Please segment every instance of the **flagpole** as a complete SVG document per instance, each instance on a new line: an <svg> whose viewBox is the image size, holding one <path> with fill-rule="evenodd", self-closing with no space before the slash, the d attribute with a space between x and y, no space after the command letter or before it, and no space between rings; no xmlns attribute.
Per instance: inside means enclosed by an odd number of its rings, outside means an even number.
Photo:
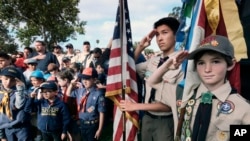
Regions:
<svg viewBox="0 0 250 141"><path fill-rule="evenodd" d="M124 59L123 50L124 52L123 48L124 50L123 43L123 39L124 33L123 35L124 29L124 2L123 0L119 0L120 6L120 40L121 52L122 56L121 54L122 73L121 77L122 81L122 100L125 100L125 96L126 84L126 78L124 78L124 73L126 73L126 64L123 63ZM125 111L122 112L123 122L123 141L126 141L126 126Z"/></svg>

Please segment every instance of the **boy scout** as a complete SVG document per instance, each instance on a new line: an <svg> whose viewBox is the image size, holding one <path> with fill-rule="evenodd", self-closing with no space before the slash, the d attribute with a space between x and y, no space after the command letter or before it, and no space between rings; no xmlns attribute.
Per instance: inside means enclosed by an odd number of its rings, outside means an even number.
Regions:
<svg viewBox="0 0 250 141"><path fill-rule="evenodd" d="M86 141L91 141L98 140L100 137L102 130L104 122L105 102L104 95L104 91L100 90L95 86L95 82L98 75L96 70L92 68L85 68L82 73L79 76L81 79L84 87L72 90L72 86L76 86L77 79L73 80L69 86L66 95L72 97L76 97L77 100L78 112L80 123L81 138L82 138Z"/></svg>
<svg viewBox="0 0 250 141"><path fill-rule="evenodd" d="M194 65L195 74L197 71L197 73L201 82L200 84L192 88L192 91L187 95L183 96L182 101L181 107L183 107L180 118L184 120L179 120L176 140L205 140L209 141L213 140L228 141L229 139L229 131L230 125L250 124L250 105L244 98L240 96L234 88L232 88L229 82L226 78L227 71L232 70L235 65L234 52L233 46L227 38L222 36L217 35L215 36L210 36L204 39L201 43L197 49L190 53L187 59L194 60L195 67ZM161 72L156 72L152 75L152 79L154 76L157 80L161 74ZM177 106L180 103L176 102ZM172 113L177 114L177 111Z"/></svg>
<svg viewBox="0 0 250 141"><path fill-rule="evenodd" d="M235 124L250 124L250 107L249 103L234 90L231 86L228 80L226 80L227 71L232 70L235 65L234 52L233 46L227 38L222 36L211 36L202 41L199 47L194 51L190 55L187 59L194 60L195 68L201 81L201 84L195 88L193 90L189 95L183 98L183 106L188 109L185 114L186 114L184 122L189 122L191 124L188 126L182 126L183 128L191 131L191 134L183 134L186 132L182 132L181 138L192 138L192 140L229 140L229 126ZM208 114L202 115L202 112L199 110L202 108L202 104L212 106L212 111L210 112L204 112ZM207 129L199 128L200 124L208 124ZM204 121L203 117L209 117L208 120ZM211 113L211 117L208 116Z"/></svg>
<svg viewBox="0 0 250 141"><path fill-rule="evenodd" d="M30 121L30 117L24 111L25 104L27 100L27 94L25 86L25 80L23 74L17 69L13 67L5 67L0 73L1 84L0 85L0 114L1 116L5 115L9 120L10 121L4 125L6 125L4 129L0 127L0 139L3 140L8 139L6 140L13 141L17 140L20 141L28 141L32 140L30 132L30 128L31 124Z"/></svg>
<svg viewBox="0 0 250 141"><path fill-rule="evenodd" d="M152 89L148 84L146 80L146 92L145 99L144 103L135 103L128 101L121 101L120 104L121 110L127 111L144 110L144 115L142 119L142 127L141 131L142 135L142 141L150 141L155 140L153 141L174 140L174 127L173 118L171 110L167 105L163 104L162 93L163 87L159 87ZM146 47L150 45L151 39L156 35L156 41L160 50L162 51L162 55L152 57L145 62L137 64L137 71L141 78L147 79L153 72L157 70L160 65L167 59L175 54L174 50L175 46L175 36L177 29L178 31L179 23L175 18L171 17L167 17L158 20L154 25L154 30L151 31L148 36L144 37L140 43L137 47L135 51L135 59L136 61L139 55ZM169 85L168 87L176 88L178 81L182 80L183 76L181 69L175 69L177 70L172 70L167 73L165 77L166 77ZM159 82L160 84L166 82Z"/></svg>

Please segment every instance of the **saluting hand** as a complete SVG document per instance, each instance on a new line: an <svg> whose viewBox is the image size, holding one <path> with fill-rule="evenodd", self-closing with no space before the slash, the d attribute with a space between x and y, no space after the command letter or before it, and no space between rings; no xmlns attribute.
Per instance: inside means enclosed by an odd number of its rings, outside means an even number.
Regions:
<svg viewBox="0 0 250 141"><path fill-rule="evenodd" d="M173 70L177 69L180 65L187 57L189 53L187 52L189 51L179 51L179 52L175 54L175 55L171 57L165 62L165 63L168 65L164 67L167 67L169 69Z"/></svg>
<svg viewBox="0 0 250 141"><path fill-rule="evenodd" d="M140 50L144 50L146 47L150 46L152 38L155 36L156 32L153 28L152 32L151 30L150 33L141 40L138 46L140 48L142 49Z"/></svg>

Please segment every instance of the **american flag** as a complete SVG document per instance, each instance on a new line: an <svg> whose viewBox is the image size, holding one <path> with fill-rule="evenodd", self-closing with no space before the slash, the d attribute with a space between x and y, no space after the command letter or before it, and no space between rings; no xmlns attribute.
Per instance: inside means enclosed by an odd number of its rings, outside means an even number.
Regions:
<svg viewBox="0 0 250 141"><path fill-rule="evenodd" d="M137 129L139 128L138 119L139 119L138 112L126 112L124 120L123 119L123 114L117 106L122 98L122 93L124 89L125 93L125 99L129 99L136 102L138 101L138 93L136 79L135 63L133 54L134 52L132 42L131 30L127 0L122 0L123 2L123 16L121 16L120 12L120 8L121 4L119 4L117 11L116 20L113 37L111 50L109 64L106 88L106 97L109 97L114 103L114 110L113 139L114 141L118 141L126 139L128 141L133 141L137 140ZM123 25L123 32L121 36L120 26ZM120 17L123 17L123 24L120 23ZM124 125L126 128L125 133L126 133L124 137ZM122 41L122 46L121 44Z"/></svg>

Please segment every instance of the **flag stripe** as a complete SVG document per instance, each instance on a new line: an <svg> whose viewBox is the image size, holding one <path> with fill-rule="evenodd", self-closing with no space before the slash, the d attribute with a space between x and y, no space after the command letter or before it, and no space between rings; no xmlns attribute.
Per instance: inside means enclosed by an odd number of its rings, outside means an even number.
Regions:
<svg viewBox="0 0 250 141"><path fill-rule="evenodd" d="M126 119L124 120L125 125L123 125L123 114L121 110L117 107L119 102L122 98L122 92L125 92L125 99L130 99L131 101L138 102L138 93L136 79L135 63L133 55L132 37L131 32L129 14L127 3L127 0L123 0L124 4L123 9L124 13L121 13L123 16L120 15L120 8L121 4L120 3L117 10L116 21L113 37L112 45L110 55L108 74L107 78L106 91L106 97L109 97L114 103L114 110L113 141L119 141L123 139L123 126L127 127L126 128L126 137L125 135L127 141L132 141L137 140L137 130L139 126L138 122L139 116L138 112L126 112L125 115ZM123 30L122 37L120 37L120 26L123 25ZM124 17L123 24L120 23L120 17ZM122 46L121 44L122 41Z"/></svg>

